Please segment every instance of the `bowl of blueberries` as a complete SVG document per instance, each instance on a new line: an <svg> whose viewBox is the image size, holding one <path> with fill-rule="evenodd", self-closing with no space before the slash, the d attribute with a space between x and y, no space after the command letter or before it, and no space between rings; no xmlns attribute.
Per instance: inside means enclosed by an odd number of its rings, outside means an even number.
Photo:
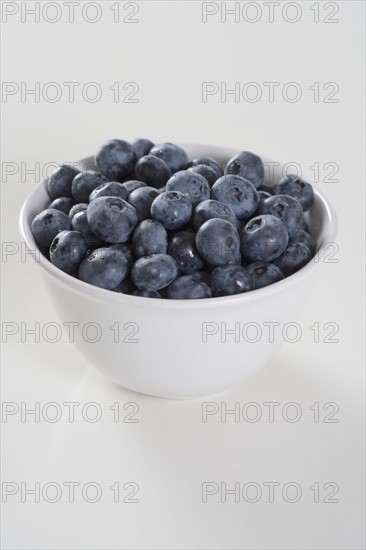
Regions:
<svg viewBox="0 0 366 550"><path fill-rule="evenodd" d="M163 143L155 144L143 137L132 141L113 139L102 144L94 156L58 168L27 197L20 214L20 234L44 276L43 280L62 322L73 327L72 341L87 362L124 387L147 394L173 399L202 397L234 387L265 364L284 340L282 332L295 323L326 254L327 245L335 240L336 217L327 199L303 176L287 174L282 164L252 152L208 145Z"/></svg>

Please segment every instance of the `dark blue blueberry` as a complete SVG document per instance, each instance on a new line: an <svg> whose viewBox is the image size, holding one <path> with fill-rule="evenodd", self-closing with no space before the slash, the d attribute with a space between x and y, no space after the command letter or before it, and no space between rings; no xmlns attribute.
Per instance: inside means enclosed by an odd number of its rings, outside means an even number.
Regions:
<svg viewBox="0 0 366 550"><path fill-rule="evenodd" d="M225 170L225 174L231 174L240 176L252 183L256 189L260 188L263 183L264 177L264 166L260 157L248 151L244 151L231 158L228 162Z"/></svg>
<svg viewBox="0 0 366 550"><path fill-rule="evenodd" d="M277 195L288 195L298 200L304 212L308 211L312 206L314 202L314 193L312 185L308 183L296 175L287 175L281 179L279 183L274 187L274 193Z"/></svg>
<svg viewBox="0 0 366 550"><path fill-rule="evenodd" d="M313 257L316 251L316 243L312 236L307 232L301 229L294 236L290 238L289 243L290 244L294 244L299 242L303 244L308 247Z"/></svg>
<svg viewBox="0 0 366 550"><path fill-rule="evenodd" d="M161 223L167 229L176 229L182 227L190 220L192 212L192 205L190 200L182 193L178 191L167 191L156 197L151 206L151 217Z"/></svg>
<svg viewBox="0 0 366 550"><path fill-rule="evenodd" d="M272 215L261 215L253 218L247 223L241 232L240 238L241 244L241 254L253 262L259 261L268 263L280 256L287 246L289 237L286 227L280 219Z"/></svg>
<svg viewBox="0 0 366 550"><path fill-rule="evenodd" d="M210 198L210 188L206 179L198 173L187 170L181 170L172 175L166 185L166 191L179 191L186 195L187 198L191 201L193 208L201 202Z"/></svg>
<svg viewBox="0 0 366 550"><path fill-rule="evenodd" d="M140 179L137 175L135 171L134 169L134 171L127 175L123 180L119 180L120 183L125 183L131 181L140 181Z"/></svg>
<svg viewBox="0 0 366 550"><path fill-rule="evenodd" d="M47 207L50 209L54 209L59 210L65 213L65 214L69 214L70 209L75 205L75 201L73 198L69 197L59 197L51 202L51 204Z"/></svg>
<svg viewBox="0 0 366 550"><path fill-rule="evenodd" d="M170 299L176 299L180 300L185 299L199 299L210 298L212 295L210 287L204 282L199 278L194 275L183 275L175 280L168 288L167 293L167 297Z"/></svg>
<svg viewBox="0 0 366 550"><path fill-rule="evenodd" d="M251 183L240 176L228 174L223 176L216 181L211 190L211 194L212 198L229 205L233 210L236 216L240 220L247 220L256 210L259 203L259 198L258 193L255 188Z"/></svg>
<svg viewBox="0 0 366 550"><path fill-rule="evenodd" d="M150 211L151 205L155 198L159 196L159 192L156 188L145 186L146 187L141 187L131 192L127 199L130 204L135 207L139 221L146 220L144 219L150 218Z"/></svg>
<svg viewBox="0 0 366 550"><path fill-rule="evenodd" d="M234 225L227 221L219 218L207 220L199 229L196 236L196 246L203 259L212 265L223 265L229 263L236 263L238 257L240 245L239 235Z"/></svg>
<svg viewBox="0 0 366 550"><path fill-rule="evenodd" d="M161 294L157 291L149 291L137 289L132 292L132 295L141 297L154 298L162 298Z"/></svg>
<svg viewBox="0 0 366 550"><path fill-rule="evenodd" d="M155 254L167 254L168 238L167 232L163 225L159 222L151 219L146 219L139 224L134 231L132 239L132 244L135 255L139 258L140 257Z"/></svg>
<svg viewBox="0 0 366 550"><path fill-rule="evenodd" d="M216 267L211 273L210 284L213 296L221 296L238 294L252 290L253 286L252 278L245 268L240 265L229 264Z"/></svg>
<svg viewBox="0 0 366 550"><path fill-rule="evenodd" d="M261 190L258 191L258 192L260 203L261 203L266 199L272 196L271 195L271 194L265 191Z"/></svg>
<svg viewBox="0 0 366 550"><path fill-rule="evenodd" d="M128 258L123 256L123 255L112 248L106 248L102 247L95 250L86 257L82 262L79 269L79 276L80 280L99 287L111 290L115 290L120 283L125 279L128 273Z"/></svg>
<svg viewBox="0 0 366 550"><path fill-rule="evenodd" d="M154 146L154 143L148 139L144 138L137 138L130 143L135 151L137 159L138 159L148 154L153 146Z"/></svg>
<svg viewBox="0 0 366 550"><path fill-rule="evenodd" d="M87 251L87 245L85 237L83 234L77 231L61 231L52 241L50 248L50 259L51 263L63 271L69 274L73 273L78 269L81 262L85 256Z"/></svg>
<svg viewBox="0 0 366 550"><path fill-rule="evenodd" d="M71 225L73 230L80 232L85 234L90 232L91 230L88 222L86 209L74 214L74 215L71 220Z"/></svg>
<svg viewBox="0 0 366 550"><path fill-rule="evenodd" d="M76 201L84 203L89 201L89 197L93 190L102 184L106 183L106 179L99 173L92 170L84 170L83 172L77 175L74 179L72 183L72 194Z"/></svg>
<svg viewBox="0 0 366 550"><path fill-rule="evenodd" d="M131 271L131 278L136 287L141 290L152 291L156 291L164 288L171 284L177 276L178 272L178 268L177 263L174 258L166 254L156 254L139 258L133 265Z"/></svg>
<svg viewBox="0 0 366 550"><path fill-rule="evenodd" d="M303 230L305 232L310 233L308 225L305 220L305 218L304 218L300 227L300 230Z"/></svg>
<svg viewBox="0 0 366 550"><path fill-rule="evenodd" d="M166 191L166 186L161 186L163 187L158 188L159 193L162 193Z"/></svg>
<svg viewBox="0 0 366 550"><path fill-rule="evenodd" d="M189 171L192 171L197 173L204 177L207 181L210 187L214 184L217 179L218 179L216 173L210 166L202 164L197 164L199 165L195 165L188 168Z"/></svg>
<svg viewBox="0 0 366 550"><path fill-rule="evenodd" d="M54 199L61 197L72 197L71 185L74 178L80 171L72 166L68 165L60 165L56 170L50 177L47 182L47 187L50 197Z"/></svg>
<svg viewBox="0 0 366 550"><path fill-rule="evenodd" d="M101 197L92 201L89 205L87 211L87 217L91 230L96 236L105 241L111 243L123 243L127 240L138 223L138 219L136 209L131 205L125 201L117 197Z"/></svg>
<svg viewBox="0 0 366 550"><path fill-rule="evenodd" d="M288 245L283 254L276 259L274 263L275 263L286 277L296 272L306 265L311 259L312 255L308 247L301 242L297 242Z"/></svg>
<svg viewBox="0 0 366 550"><path fill-rule="evenodd" d="M194 273L195 278L199 279L200 281L205 283L208 287L210 284L210 272L205 270L201 270Z"/></svg>
<svg viewBox="0 0 366 550"><path fill-rule="evenodd" d="M189 274L195 273L203 268L204 262L197 249L196 244L196 234L191 231L180 231L171 237L168 249L168 253L177 261L179 269L182 273Z"/></svg>
<svg viewBox="0 0 366 550"><path fill-rule="evenodd" d="M260 214L267 214L275 216L281 220L286 226L289 236L291 237L297 233L300 229L304 220L302 207L297 200L287 195L273 195L262 202L259 209Z"/></svg>
<svg viewBox="0 0 366 550"><path fill-rule="evenodd" d="M131 180L127 181L122 184L123 186L126 190L127 195L126 196L128 197L130 193L139 188L147 186L146 185L146 183L136 180Z"/></svg>
<svg viewBox="0 0 366 550"><path fill-rule="evenodd" d="M228 259L230 260L226 263L230 264L241 265L242 263L242 258L240 250L239 250L235 256L231 258Z"/></svg>
<svg viewBox="0 0 366 550"><path fill-rule="evenodd" d="M136 176L148 185L152 187L158 188L165 185L171 175L171 171L170 169L163 159L157 157L157 156L150 154L140 158L137 162L135 168Z"/></svg>
<svg viewBox="0 0 366 550"><path fill-rule="evenodd" d="M56 235L62 231L70 229L70 219L64 212L54 209L46 209L36 216L32 221L31 228L33 235L38 245L42 247L48 248Z"/></svg>
<svg viewBox="0 0 366 550"><path fill-rule="evenodd" d="M104 196L114 197L118 197L124 200L127 198L127 193L126 189L122 183L116 182L108 182L104 183L93 190L89 198L89 202L97 198Z"/></svg>
<svg viewBox="0 0 366 550"><path fill-rule="evenodd" d="M270 195L272 195L274 190L273 185L268 185L270 184L263 183L259 189L258 190L258 191L262 191L268 193Z"/></svg>
<svg viewBox="0 0 366 550"><path fill-rule="evenodd" d="M133 284L129 278L125 278L114 290L115 292L119 292L127 295L131 295L135 290L136 292L136 288Z"/></svg>
<svg viewBox="0 0 366 550"><path fill-rule="evenodd" d="M101 173L111 181L123 181L124 178L133 172L135 164L137 159L135 151L132 145L125 141L117 139L113 139L106 142L101 146L96 154L95 159L96 164Z"/></svg>
<svg viewBox="0 0 366 550"><path fill-rule="evenodd" d="M251 275L253 283L253 288L256 289L264 287L284 279L284 275L281 271L275 264L262 262L255 262L247 265L246 268L249 274Z"/></svg>
<svg viewBox="0 0 366 550"><path fill-rule="evenodd" d="M214 218L220 218L230 222L235 226L237 225L237 220L234 212L230 206L219 201L211 199L203 201L197 205L193 212L192 219L192 223L195 230L197 231L202 224L208 220Z"/></svg>
<svg viewBox="0 0 366 550"><path fill-rule="evenodd" d="M259 203L258 207L254 215L258 215L260 212L260 208L263 201L272 196L271 195L271 194L267 192L259 190L258 189Z"/></svg>
<svg viewBox="0 0 366 550"><path fill-rule="evenodd" d="M187 154L182 148L177 145L170 143L163 143L155 145L150 151L150 154L156 156L161 159L165 161L171 171L172 174L180 170L186 169L189 160Z"/></svg>
<svg viewBox="0 0 366 550"><path fill-rule="evenodd" d="M130 269L135 260L136 259L132 249L132 246L130 242L124 242L126 243L122 243L114 244L109 247L110 249L115 251L116 256L121 255L122 262L127 260L128 271L130 271Z"/></svg>
<svg viewBox="0 0 366 550"><path fill-rule="evenodd" d="M88 203L77 203L71 208L68 214L70 219L70 220L78 213L86 210L88 206Z"/></svg>
<svg viewBox="0 0 366 550"><path fill-rule="evenodd" d="M71 226L74 231L81 232L85 236L88 248L95 246L101 245L103 241L92 233L87 217L86 209L75 214L71 220Z"/></svg>
<svg viewBox="0 0 366 550"><path fill-rule="evenodd" d="M219 163L215 160L211 158L207 157L200 157L193 159L188 165L190 168L199 165L203 165L207 166L212 170L215 172L216 178L217 179L221 177L224 173L222 168Z"/></svg>

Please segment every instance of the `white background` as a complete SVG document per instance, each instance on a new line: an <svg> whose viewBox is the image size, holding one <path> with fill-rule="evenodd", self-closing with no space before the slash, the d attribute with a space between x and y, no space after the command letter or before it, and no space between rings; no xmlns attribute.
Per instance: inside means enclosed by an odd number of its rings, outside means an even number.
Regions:
<svg viewBox="0 0 366 550"><path fill-rule="evenodd" d="M113 23L112 2L100 2L101 19L93 24L82 18L83 1L75 10L75 21L70 24L68 7L58 1L62 19L54 24L45 20L58 16L52 5L38 23L23 11L34 7L34 2L2 2L19 11L6 19L3 11L3 81L30 88L56 81L64 93L58 102L19 93L3 96L3 121L2 240L7 251L21 245L17 228L20 206L39 178L23 172L36 164L71 162L93 153L104 139L146 136L157 142L172 141L218 144L248 149L285 162L296 162L313 177L312 165L320 163L319 188L328 196L339 217L337 262L325 264L299 321L304 336L295 344L286 343L265 369L235 390L200 401L166 401L135 394L109 382L85 363L65 336L55 345L28 335L22 343L20 325L58 321L33 260L18 253L3 255L2 321L16 323L20 332L8 338L2 353L2 400L27 407L56 401L64 413L56 424L30 415L22 423L20 413L2 418L2 481L18 484L20 490L2 505L2 547L8 549L123 549L135 548L346 549L363 549L363 403L364 375L361 343L363 339L364 107L364 5L363 1L329 3L297 2L302 14L296 23L287 22L297 14L287 1L276 8L273 23L269 22L269 8L257 1L262 14L256 24L230 16L222 23L219 12L203 23L201 2L138 2L137 23L122 22L133 9L121 2L120 21ZM264 494L257 503L235 502L233 494L222 504L219 492L202 502L202 482L234 484L259 483ZM222 423L219 413L202 422L202 401L211 401L228 408L256 401L264 416L255 424L229 416ZM202 101L202 82L226 83L228 88L256 81L263 96L256 104L242 97L213 95ZM21 503L20 483L30 488L36 483L57 482L64 490L59 503L37 502L30 495ZM114 503L111 484L138 483L138 503ZM123 99L131 89L122 90L127 82L138 84L137 103L114 102L110 86L119 81ZM94 505L82 499L81 488L87 482L99 483L103 495ZM79 410L88 402L96 402L102 411L101 421L94 423L84 420ZM103 94L99 102L89 103L79 91L88 82L97 82ZM299 484L303 494L297 503L286 502L281 491L288 481ZM303 413L296 424L284 419L281 412L288 402L296 402ZM302 93L298 102L284 101L282 91L287 82L296 82ZM326 322L338 324L337 343L324 343ZM122 421L132 409L122 410L128 401L138 404L137 424ZM335 503L322 502L331 489L323 489L327 481L339 485ZM337 404L336 423L325 422L325 403ZM69 422L65 402L79 402L74 423ZM332 170L322 168L328 161L338 165L335 182L323 181ZM63 482L80 482L72 504ZM323 101L334 88L323 89L329 81L340 87L332 104ZM80 82L71 104L64 82ZM279 402L273 423L269 422L267 402ZM270 504L265 482L280 483ZM120 422L114 423L110 405L121 403ZM273 102L269 102L267 82L278 82ZM311 327L317 321L320 327L320 343L315 343ZM320 82L319 102L314 102L313 82ZM314 422L313 402L319 402L320 422ZM313 483L320 485L320 502L314 503ZM314 22L315 7L319 6L319 23ZM92 6L86 15L90 20L96 13ZM246 18L255 18L255 11L248 11ZM340 20L325 24L324 17Z"/></svg>

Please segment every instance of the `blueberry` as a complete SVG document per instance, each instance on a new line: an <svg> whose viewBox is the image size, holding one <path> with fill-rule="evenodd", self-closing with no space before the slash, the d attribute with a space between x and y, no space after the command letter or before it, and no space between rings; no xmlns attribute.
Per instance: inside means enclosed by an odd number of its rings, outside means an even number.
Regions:
<svg viewBox="0 0 366 550"><path fill-rule="evenodd" d="M117 139L113 139L104 143L97 152L95 158L96 165L102 174L112 181L120 181L132 172L133 172L136 161L137 160L135 151L132 145L125 141Z"/></svg>
<svg viewBox="0 0 366 550"><path fill-rule="evenodd" d="M207 181L210 187L214 184L217 179L218 179L216 173L210 166L202 164L197 164L199 165L195 165L188 168L189 171L192 171L197 173L204 177Z"/></svg>
<svg viewBox="0 0 366 550"><path fill-rule="evenodd" d="M122 254L111 247L102 247L95 250L84 259L81 264L79 270L79 276L80 280L99 287L111 290L116 289L119 284L125 279L128 273L128 258L123 256Z"/></svg>
<svg viewBox="0 0 366 550"><path fill-rule="evenodd" d="M81 232L85 236L88 248L95 246L101 245L103 241L95 235L91 230L87 217L87 211L83 210L75 214L71 220L71 226L74 231Z"/></svg>
<svg viewBox="0 0 366 550"><path fill-rule="evenodd" d="M105 241L111 243L122 243L127 240L138 223L138 219L136 209L131 205L125 201L117 197L101 197L92 201L89 205L87 211L87 217L91 230L96 236Z"/></svg>
<svg viewBox="0 0 366 550"><path fill-rule="evenodd" d="M133 172L132 172L122 179L118 180L121 183L125 183L131 181L141 181L134 170Z"/></svg>
<svg viewBox="0 0 366 550"><path fill-rule="evenodd" d="M133 265L131 271L131 278L136 287L141 290L152 291L163 289L172 283L177 276L178 272L178 268L177 263L174 258L166 254L155 254L153 255L145 256L138 259Z"/></svg>
<svg viewBox="0 0 366 550"><path fill-rule="evenodd" d="M160 298L162 297L160 293L157 291L150 291L137 289L132 292L132 295L136 296L152 298Z"/></svg>
<svg viewBox="0 0 366 550"><path fill-rule="evenodd" d="M145 186L146 187L141 187L131 192L127 199L130 204L135 207L139 222L150 217L150 211L151 205L155 198L159 196L159 192L156 188Z"/></svg>
<svg viewBox="0 0 366 550"><path fill-rule="evenodd" d="M287 175L281 179L279 183L274 187L274 193L277 195L288 195L298 200L304 212L308 211L312 206L314 202L314 193L312 185L308 183L296 175Z"/></svg>
<svg viewBox="0 0 366 550"><path fill-rule="evenodd" d="M72 183L72 194L76 201L84 203L89 201L89 197L92 191L107 181L101 174L92 170L86 170L81 173L77 175L74 179Z"/></svg>
<svg viewBox="0 0 366 550"><path fill-rule="evenodd" d="M32 221L31 228L33 235L38 245L42 247L48 248L56 235L61 231L70 229L70 221L68 216L62 211L54 209L46 209L36 216Z"/></svg>
<svg viewBox="0 0 366 550"><path fill-rule="evenodd" d="M164 160L157 157L153 155L149 154L140 158L136 164L135 170L137 177L148 185L152 187L158 188L165 185L171 175L170 169L167 165Z"/></svg>
<svg viewBox="0 0 366 550"><path fill-rule="evenodd" d="M174 144L170 143L165 143L161 144L157 144L150 150L150 154L155 156L165 161L171 171L172 174L177 171L186 169L189 160L187 155L185 151L180 147Z"/></svg>
<svg viewBox="0 0 366 550"><path fill-rule="evenodd" d="M88 206L88 203L77 203L71 208L69 212L69 216L70 220L78 213L86 210Z"/></svg>
<svg viewBox="0 0 366 550"><path fill-rule="evenodd" d="M203 165L207 166L212 170L215 172L216 178L217 179L221 177L224 173L222 168L219 163L215 160L211 158L207 157L200 157L193 159L188 165L190 168L199 165Z"/></svg>
<svg viewBox="0 0 366 550"><path fill-rule="evenodd" d="M207 220L199 229L196 236L196 246L203 259L212 265L223 265L229 263L235 263L238 257L240 245L239 235L234 225L227 221L219 218Z"/></svg>
<svg viewBox="0 0 366 550"><path fill-rule="evenodd" d="M253 218L246 224L241 232L240 238L241 244L241 252L243 256L254 262L258 261L263 262L270 262L281 255L288 243L289 236L285 225L280 219L272 215L261 215Z"/></svg>
<svg viewBox="0 0 366 550"><path fill-rule="evenodd" d="M202 282L204 282L208 287L210 284L210 271L206 270L201 270L194 273L195 278L196 278Z"/></svg>
<svg viewBox="0 0 366 550"><path fill-rule="evenodd" d="M47 187L50 197L54 199L61 197L72 197L71 187L73 179L80 171L72 166L68 165L60 165L56 170L50 177L47 182Z"/></svg>
<svg viewBox="0 0 366 550"><path fill-rule="evenodd" d="M262 202L268 198L271 197L271 194L267 192L260 190L258 190L259 202L258 208L254 214L254 216L257 215L259 215Z"/></svg>
<svg viewBox="0 0 366 550"><path fill-rule="evenodd" d="M211 273L210 284L211 289L214 296L220 296L231 295L246 292L252 290L253 286L252 279L250 275L245 268L240 265L227 264L216 267Z"/></svg>
<svg viewBox="0 0 366 550"><path fill-rule="evenodd" d="M195 228L196 232L202 224L206 221L213 218L220 218L230 222L236 227L237 220L234 212L230 206L217 200L209 199L204 201L203 201L197 205L193 212L192 219L193 227Z"/></svg>
<svg viewBox="0 0 366 550"><path fill-rule="evenodd" d="M186 196L191 202L193 207L197 206L200 202L210 198L210 188L206 179L198 173L187 170L181 170L172 175L166 185L166 191L179 191L186 195Z"/></svg>
<svg viewBox="0 0 366 550"><path fill-rule="evenodd" d="M69 197L60 197L58 198L53 200L49 206L47 207L50 209L54 209L59 210L65 213L65 214L69 214L70 209L75 205L75 201L73 198Z"/></svg>
<svg viewBox="0 0 366 550"><path fill-rule="evenodd" d="M126 190L127 195L126 196L128 197L130 193L139 188L147 186L146 185L146 183L136 180L131 180L124 182L122 185Z"/></svg>
<svg viewBox="0 0 366 550"><path fill-rule="evenodd" d="M307 232L301 229L294 236L290 238L289 243L290 244L294 244L299 242L303 244L308 247L313 257L316 251L316 243L312 236Z"/></svg>
<svg viewBox="0 0 366 550"><path fill-rule="evenodd" d="M175 280L168 288L167 295L169 299L197 299L210 298L212 295L210 287L204 282L194 275L183 275Z"/></svg>
<svg viewBox="0 0 366 550"><path fill-rule="evenodd" d="M53 240L50 247L50 259L51 263L63 271L69 274L73 273L77 270L87 251L87 245L85 237L83 234L77 231L66 231L68 230L59 233Z"/></svg>
<svg viewBox="0 0 366 550"><path fill-rule="evenodd" d="M130 271L130 269L135 260L136 259L130 242L127 242L123 243L119 243L108 246L111 250L115 251L116 256L118 259L118 255L121 255L122 262L123 261L127 260L128 271Z"/></svg>
<svg viewBox="0 0 366 550"><path fill-rule="evenodd" d="M115 292L119 292L127 295L131 295L135 290L136 292L136 288L133 284L129 278L125 278L114 290Z"/></svg>
<svg viewBox="0 0 366 550"><path fill-rule="evenodd" d="M262 202L259 209L260 214L268 214L278 217L285 225L289 235L291 237L297 233L301 227L304 219L302 207L297 200L287 195L273 195Z"/></svg>
<svg viewBox="0 0 366 550"><path fill-rule="evenodd" d="M153 146L154 146L154 143L148 139L144 138L137 138L131 142L131 144L136 154L137 159L138 159L148 154Z"/></svg>
<svg viewBox="0 0 366 550"><path fill-rule="evenodd" d="M224 175L216 181L211 190L211 194L212 198L229 205L233 210L236 216L240 220L246 220L254 213L258 206L259 202L259 198L258 193L255 188L251 183L240 176L234 175Z"/></svg>
<svg viewBox="0 0 366 550"><path fill-rule="evenodd" d="M259 190L258 193L260 204L266 199L272 196L271 195L271 194L265 191L261 190Z"/></svg>
<svg viewBox="0 0 366 550"><path fill-rule="evenodd" d="M301 230L310 234L309 228L305 220L305 218L303 218L303 220L301 224L300 229Z"/></svg>
<svg viewBox="0 0 366 550"><path fill-rule="evenodd" d="M312 255L308 247L301 242L297 242L288 245L284 252L274 262L279 268L286 277L296 272L306 265L311 259Z"/></svg>
<svg viewBox="0 0 366 550"><path fill-rule="evenodd" d="M174 229L182 227L190 220L192 212L192 205L190 200L182 193L178 191L167 191L156 197L151 206L151 217L161 223L167 229Z"/></svg>
<svg viewBox="0 0 366 550"><path fill-rule="evenodd" d="M251 275L253 283L253 288L256 289L264 287L284 279L284 275L281 271L275 264L262 262L255 262L247 265L246 268L249 274Z"/></svg>
<svg viewBox="0 0 366 550"><path fill-rule="evenodd" d="M194 273L202 269L204 265L204 262L197 249L196 244L196 233L189 231L180 231L171 237L168 249L168 253L177 261L179 270L183 273L188 274Z"/></svg>
<svg viewBox="0 0 366 550"><path fill-rule="evenodd" d="M260 188L263 183L264 177L264 166L260 157L248 151L244 151L231 158L228 162L225 170L225 174L231 174L240 176L252 183L256 189Z"/></svg>
<svg viewBox="0 0 366 550"><path fill-rule="evenodd" d="M132 241L133 250L137 257L140 257L155 254L167 254L168 238L166 230L160 222L148 219L141 222L134 231Z"/></svg>
<svg viewBox="0 0 366 550"><path fill-rule="evenodd" d="M104 196L114 197L118 197L124 200L127 198L127 193L126 189L122 183L116 182L111 182L103 183L93 190L89 197L89 202L97 198Z"/></svg>
<svg viewBox="0 0 366 550"><path fill-rule="evenodd" d="M273 185L268 185L270 184L263 183L259 189L258 190L258 191L262 191L268 193L270 195L272 195L274 190Z"/></svg>

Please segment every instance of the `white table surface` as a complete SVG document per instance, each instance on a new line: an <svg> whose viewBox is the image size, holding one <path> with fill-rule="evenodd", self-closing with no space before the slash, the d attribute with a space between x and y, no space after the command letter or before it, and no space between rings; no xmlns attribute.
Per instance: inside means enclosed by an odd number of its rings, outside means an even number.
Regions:
<svg viewBox="0 0 366 550"><path fill-rule="evenodd" d="M46 83L57 82L64 95L55 103L18 93L8 95L2 105L3 123L2 242L2 336L12 323L20 329L2 346L2 548L7 549L317 549L364 549L363 521L364 399L363 332L364 118L364 72L363 68L364 2L318 3L320 22L315 24L313 2L300 2L301 17L297 23L286 23L280 4L273 23L268 22L268 7L259 1L250 9L263 10L258 23L220 19L220 11L202 22L202 10L220 10L219 3L204 7L200 2L138 2L137 24L113 23L112 2L100 2L101 20L93 24L82 19L81 10L85 2L75 7L75 23L69 23L66 2L57 2L62 18L55 24L45 21L58 15L51 6L38 23L26 12L34 2L11 2L20 10L3 22L3 82L31 87L38 81L42 92ZM318 187L329 197L339 216L337 263L322 264L317 282L298 321L304 334L296 344L286 343L261 372L232 391L201 400L168 401L137 394L116 386L86 364L64 335L55 345L26 334L22 341L22 328L58 320L33 259L23 257L17 228L19 208L36 181L35 175L23 173L38 164L69 162L93 153L99 144L110 137L131 138L142 135L157 141L199 142L239 147L298 164L309 174L315 162L321 167ZM202 102L202 82L227 83L227 88L255 81L263 95L257 103L212 95ZM217 414L201 419L208 400L223 410L237 407L252 414L245 404L256 402L263 417L256 423ZM119 81L122 90L126 82L138 83L137 103L114 103L110 86ZM92 81L102 90L102 100L90 104L77 91ZM283 100L281 93L288 82L296 82L303 95L296 104ZM322 101L334 88L323 89L329 81L338 84L337 104ZM74 103L69 103L63 82L78 82ZM229 494L223 503L221 484L229 490L237 485L249 498ZM330 331L331 322L339 327L336 344L323 341ZM38 423L31 414L21 417L21 411L36 406L42 411ZM295 424L287 419L295 410L286 406L295 402L302 416ZM40 483L40 503L24 491ZM326 163L337 163L336 182L323 181L332 171ZM49 421L56 410L43 406L54 401L62 417L55 423ZM68 419L68 402L77 402L74 423ZM338 6L338 24L322 22ZM274 102L268 101L268 82L276 82ZM319 343L315 343L311 327L317 322L321 328ZM88 421L96 410L90 403L95 401L102 418L96 422ZM320 102L314 102L313 82L320 82ZM74 502L70 502L67 482L76 482ZM116 504L111 486L118 482L121 500ZM136 9L121 2L121 18ZM270 423L268 402L279 403ZM249 502L258 486L263 493L258 502ZM269 498L269 482L277 483L272 503ZM136 502L122 502L137 487ZM336 502L323 502L337 486ZM215 494L201 497L205 482ZM302 492L298 502L291 502L295 487ZM114 418L113 403L119 403L119 422ZM94 498L96 486L101 493L98 503L87 502ZM126 415L134 410L136 422L126 422ZM59 501L52 504L56 486L61 492ZM314 403L319 403L319 422L315 420ZM318 482L320 503L313 500Z"/></svg>

